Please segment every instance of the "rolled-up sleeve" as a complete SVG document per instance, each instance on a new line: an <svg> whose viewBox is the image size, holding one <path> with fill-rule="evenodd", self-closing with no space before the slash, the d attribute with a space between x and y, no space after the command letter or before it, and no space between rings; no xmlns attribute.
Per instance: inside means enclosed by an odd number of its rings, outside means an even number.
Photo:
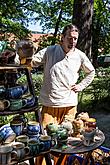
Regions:
<svg viewBox="0 0 110 165"><path fill-rule="evenodd" d="M38 66L43 64L45 60L44 61L45 57L45 56L47 48L45 48L41 50L37 53L32 56L31 66L32 65L33 66Z"/></svg>
<svg viewBox="0 0 110 165"><path fill-rule="evenodd" d="M79 83L81 90L81 91L86 88L86 87L90 85L90 84L93 80L95 75L95 69L90 61L87 57L88 56L84 56L82 63L82 69L86 74L84 79Z"/></svg>

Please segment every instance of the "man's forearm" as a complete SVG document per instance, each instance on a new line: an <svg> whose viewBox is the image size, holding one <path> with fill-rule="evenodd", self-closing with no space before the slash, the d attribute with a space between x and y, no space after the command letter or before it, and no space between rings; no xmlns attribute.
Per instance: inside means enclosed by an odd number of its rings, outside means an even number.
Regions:
<svg viewBox="0 0 110 165"><path fill-rule="evenodd" d="M80 85L80 87L81 91L86 88L86 87L90 85L90 84L93 80L95 75L95 70L91 71L78 85Z"/></svg>

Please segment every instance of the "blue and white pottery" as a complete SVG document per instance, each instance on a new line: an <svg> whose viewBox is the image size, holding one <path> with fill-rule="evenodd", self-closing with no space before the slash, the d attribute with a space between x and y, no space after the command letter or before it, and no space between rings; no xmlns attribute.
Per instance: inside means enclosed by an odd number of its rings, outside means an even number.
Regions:
<svg viewBox="0 0 110 165"><path fill-rule="evenodd" d="M15 120L17 121L14 121L10 122L10 125L12 129L16 135L17 136L21 135L23 131L23 123L19 121Z"/></svg>
<svg viewBox="0 0 110 165"><path fill-rule="evenodd" d="M40 124L38 122L34 121L29 121L27 124L27 133L31 135L35 135L39 133L40 131Z"/></svg>
<svg viewBox="0 0 110 165"><path fill-rule="evenodd" d="M11 142L15 139L16 135L12 129L9 125L5 125L1 127L0 130L0 142L10 143Z"/></svg>
<svg viewBox="0 0 110 165"><path fill-rule="evenodd" d="M27 135L29 138L30 139L40 140L39 139L40 136L39 133L38 133L34 135L30 134L27 134Z"/></svg>
<svg viewBox="0 0 110 165"><path fill-rule="evenodd" d="M17 86L8 88L6 91L6 97L10 99L18 99L19 98L28 91L28 86L27 85L23 85L21 86Z"/></svg>
<svg viewBox="0 0 110 165"><path fill-rule="evenodd" d="M24 95L22 98L23 101L26 106L24 107L27 108L34 106L36 101L34 96L32 95Z"/></svg>

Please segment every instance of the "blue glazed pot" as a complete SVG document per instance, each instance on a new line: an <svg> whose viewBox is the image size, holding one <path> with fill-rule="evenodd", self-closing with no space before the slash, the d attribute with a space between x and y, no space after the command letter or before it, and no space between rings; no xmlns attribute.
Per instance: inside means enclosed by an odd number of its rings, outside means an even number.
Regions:
<svg viewBox="0 0 110 165"><path fill-rule="evenodd" d="M34 135L39 133L40 131L40 124L38 122L34 121L29 121L27 124L27 133L31 135Z"/></svg>
<svg viewBox="0 0 110 165"><path fill-rule="evenodd" d="M28 86L26 85L22 86L17 86L9 88L6 90L6 97L10 99L18 99L19 98L28 91Z"/></svg>
<svg viewBox="0 0 110 165"><path fill-rule="evenodd" d="M5 125L1 127L0 130L0 142L2 142L2 141L6 143L7 143L11 142L15 139L16 135L12 129L9 125Z"/></svg>

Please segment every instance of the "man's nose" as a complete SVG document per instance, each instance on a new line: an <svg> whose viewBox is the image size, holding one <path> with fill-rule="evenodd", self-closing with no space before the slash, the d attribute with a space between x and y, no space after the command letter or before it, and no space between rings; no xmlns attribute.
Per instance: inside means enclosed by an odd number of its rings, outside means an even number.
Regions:
<svg viewBox="0 0 110 165"><path fill-rule="evenodd" d="M74 39L70 39L70 40L71 45L74 41Z"/></svg>

